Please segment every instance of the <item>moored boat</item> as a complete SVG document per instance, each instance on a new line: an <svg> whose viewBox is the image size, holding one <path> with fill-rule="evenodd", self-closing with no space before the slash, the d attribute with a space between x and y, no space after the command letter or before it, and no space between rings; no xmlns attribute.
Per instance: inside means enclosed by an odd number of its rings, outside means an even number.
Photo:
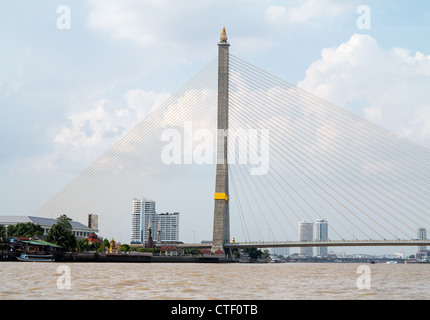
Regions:
<svg viewBox="0 0 430 320"><path fill-rule="evenodd" d="M53 255L37 255L22 254L16 258L20 261L31 262L53 262L54 260L54 259Z"/></svg>

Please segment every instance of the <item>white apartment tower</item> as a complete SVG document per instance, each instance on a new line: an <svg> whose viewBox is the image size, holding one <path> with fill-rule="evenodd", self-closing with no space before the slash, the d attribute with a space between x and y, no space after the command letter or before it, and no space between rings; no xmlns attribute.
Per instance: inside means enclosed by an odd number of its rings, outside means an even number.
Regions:
<svg viewBox="0 0 430 320"><path fill-rule="evenodd" d="M315 226L316 224L315 240L318 241L327 241L328 239L328 225L327 221L323 219L320 219L316 221ZM325 257L329 256L328 255L328 248L326 247L316 247L316 256Z"/></svg>
<svg viewBox="0 0 430 320"><path fill-rule="evenodd" d="M151 225L151 235L154 242L158 242L165 243L179 241L179 212L172 213L162 213L158 214L154 213L148 213L144 215L143 228L143 239L142 243L146 242L148 238L148 230L149 228L148 223L152 224Z"/></svg>
<svg viewBox="0 0 430 320"><path fill-rule="evenodd" d="M427 233L426 228L421 227L417 229L418 240L427 240ZM425 246L419 246L418 248L418 252L426 251L427 247Z"/></svg>
<svg viewBox="0 0 430 320"><path fill-rule="evenodd" d="M160 243L179 241L179 212L157 214L155 210L155 201L144 198L142 199L133 199L132 225L131 230L131 243L145 244L148 238L148 232L149 222L151 225L151 235L154 242L162 242Z"/></svg>
<svg viewBox="0 0 430 320"><path fill-rule="evenodd" d="M299 229L299 241L312 241L313 239L313 223L311 222L300 221L298 225ZM302 256L313 256L313 247L299 247L299 255Z"/></svg>
<svg viewBox="0 0 430 320"><path fill-rule="evenodd" d="M135 199L133 199L133 205L131 227L131 243L141 243L141 213L141 200Z"/></svg>
<svg viewBox="0 0 430 320"><path fill-rule="evenodd" d="M155 214L155 201L149 199L144 198L140 199L133 199L132 223L131 232L131 243L143 243L147 240L144 236L143 228L145 224L145 214Z"/></svg>

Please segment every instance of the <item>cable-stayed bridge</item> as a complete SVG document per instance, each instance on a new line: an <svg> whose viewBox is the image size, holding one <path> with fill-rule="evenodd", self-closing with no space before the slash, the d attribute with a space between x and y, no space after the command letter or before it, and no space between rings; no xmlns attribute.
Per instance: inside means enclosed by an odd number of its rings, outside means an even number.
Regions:
<svg viewBox="0 0 430 320"><path fill-rule="evenodd" d="M270 74L229 53L229 43L224 29L218 46L219 55L144 120L35 213L36 216L55 217L64 214L75 220L85 221L89 213L99 214L99 229L105 232L112 229L131 215L131 199L142 196L154 198L174 181L187 174L193 166L214 165L215 194L212 198L214 202L212 251L225 253L230 247L329 246L430 245L430 240L418 239L417 228L428 228L430 221L430 150L418 145ZM303 220L311 222L318 219L328 221L328 229L322 241L297 241L298 222ZM233 220L239 222L242 232L231 244L230 225ZM194 201L191 196L182 201ZM203 247L208 245L189 244Z"/></svg>

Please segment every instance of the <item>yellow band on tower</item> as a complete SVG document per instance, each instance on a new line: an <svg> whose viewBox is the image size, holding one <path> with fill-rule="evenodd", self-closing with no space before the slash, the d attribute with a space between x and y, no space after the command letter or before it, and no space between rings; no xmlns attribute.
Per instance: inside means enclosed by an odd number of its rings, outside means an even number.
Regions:
<svg viewBox="0 0 430 320"><path fill-rule="evenodd" d="M215 193L214 198L216 200L224 200L228 202L229 200L229 196L224 193Z"/></svg>

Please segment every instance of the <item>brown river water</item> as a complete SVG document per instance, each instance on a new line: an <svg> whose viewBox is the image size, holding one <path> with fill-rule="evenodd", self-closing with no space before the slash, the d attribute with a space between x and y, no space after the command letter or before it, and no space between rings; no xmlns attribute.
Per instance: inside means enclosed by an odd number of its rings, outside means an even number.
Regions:
<svg viewBox="0 0 430 320"><path fill-rule="evenodd" d="M24 300L28 299L85 300L91 299L128 300L162 300L173 299L210 300L214 299L227 300L268 300L307 299L354 300L401 299L430 300L430 264L395 264L313 263L227 264L177 263L71 263L67 264L44 262L0 262L0 299Z"/></svg>

